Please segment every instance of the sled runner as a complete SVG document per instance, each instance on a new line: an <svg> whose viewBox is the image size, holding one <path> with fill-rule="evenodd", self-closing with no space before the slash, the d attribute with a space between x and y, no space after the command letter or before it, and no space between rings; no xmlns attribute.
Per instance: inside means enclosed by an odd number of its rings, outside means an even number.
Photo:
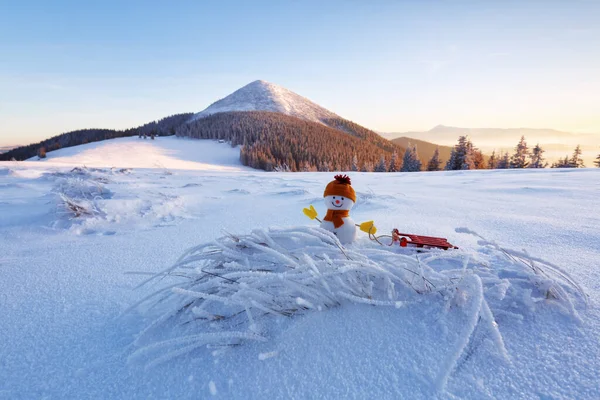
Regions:
<svg viewBox="0 0 600 400"><path fill-rule="evenodd" d="M459 248L449 243L446 238L433 237L402 233L399 232L397 228L392 231L392 241L391 245L398 242L401 247L415 247L424 248L422 247L431 248L438 248L446 250L450 248L455 249Z"/></svg>

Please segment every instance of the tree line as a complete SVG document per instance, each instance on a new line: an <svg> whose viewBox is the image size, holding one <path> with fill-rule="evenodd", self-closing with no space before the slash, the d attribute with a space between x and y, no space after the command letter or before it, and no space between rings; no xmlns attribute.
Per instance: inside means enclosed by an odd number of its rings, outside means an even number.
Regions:
<svg viewBox="0 0 600 400"><path fill-rule="evenodd" d="M138 127L125 130L99 129L85 129L64 133L43 141L14 149L0 155L0 160L23 160L36 156L45 157L46 152L96 141L137 135L141 137L175 135L204 139L216 139L228 141L233 146L241 145L240 158L242 164L255 168L270 171L324 171L347 170L369 172L405 172L476 169L545 168L549 163L545 161L543 148L538 144L530 150L523 135L511 155L508 151L498 155L494 151L490 157L484 156L467 136L460 136L444 166L437 148L429 161L423 165L419 158L416 145L409 143L406 149L357 124L341 118L324 119L322 124L303 120L278 113L263 111L218 113L187 123L194 113L176 114ZM584 167L581 157L581 150L579 144L572 154L552 164L552 168L575 168ZM600 168L600 153L593 163Z"/></svg>
<svg viewBox="0 0 600 400"><path fill-rule="evenodd" d="M496 159L495 150L490 159L490 168L502 169L509 168L546 168L549 164L545 159L544 154L544 150L538 143L532 150L528 146L525 138L523 135L515 148L515 152L510 157L507 151L500 157ZM572 155L552 163L551 168L583 168L585 166L581 157L582 153L580 146L577 145Z"/></svg>
<svg viewBox="0 0 600 400"><path fill-rule="evenodd" d="M412 145L406 150L401 171L409 172L425 170L430 171L451 170L494 169L535 168L545 168L549 166L544 156L544 149L538 144L530 149L523 135L511 154L507 151L499 155L494 151L487 160L479 149L473 145L468 136L460 136L457 143L453 148L449 159L443 168L439 155L439 148L435 150L434 155L424 167L419 160L416 146ZM577 145L571 156L567 155L550 166L554 168L585 168L581 155L582 155L581 147ZM600 169L600 153L594 163Z"/></svg>
<svg viewBox="0 0 600 400"><path fill-rule="evenodd" d="M523 135L515 147L512 155L507 151L498 156L494 150L486 163L481 153L471 142L467 136L460 136L457 143L452 150L451 156L444 169L449 170L488 169L538 168L546 168L549 164L545 159L544 154L544 150L539 144L530 149ZM582 153L580 146L577 145L572 155L568 155L563 159L557 161L550 166L553 168L583 168L585 166L581 157ZM600 168L600 154L595 164Z"/></svg>
<svg viewBox="0 0 600 400"><path fill-rule="evenodd" d="M374 132L350 121L339 118L327 119L320 124L277 113L264 111L217 113L181 126L176 130L176 135L205 139L226 140L233 146L241 145L240 160L244 165L269 171L325 171L346 170L368 172L406 172L477 169L536 168L548 167L542 147L538 144L530 150L523 136L517 145L512 155L506 152L498 156L495 151L488 158L472 143L468 136L460 136L445 165L440 158L439 147L425 165L419 159L417 145L409 143L407 150L383 138ZM573 166L582 167L581 152L578 145L573 156L553 165L553 167Z"/></svg>
<svg viewBox="0 0 600 400"><path fill-rule="evenodd" d="M304 120L278 113L263 111L251 111L249 112L231 112L217 113L180 126L175 130L178 136L229 141L233 147L241 144L240 159L243 165L268 171L315 171L360 170L372 171L383 162L387 167L394 158L405 153L403 148L356 124L342 119L327 119L323 124Z"/></svg>
<svg viewBox="0 0 600 400"><path fill-rule="evenodd" d="M125 130L101 129L85 129L68 132L50 138L34 144L18 147L0 155L0 161L16 160L19 161L28 159L37 155L41 158L46 157L46 152L93 142L116 138L145 135L148 136L165 136L175 134L175 129L189 120L194 113L183 113L166 117L159 120L148 123L138 127Z"/></svg>

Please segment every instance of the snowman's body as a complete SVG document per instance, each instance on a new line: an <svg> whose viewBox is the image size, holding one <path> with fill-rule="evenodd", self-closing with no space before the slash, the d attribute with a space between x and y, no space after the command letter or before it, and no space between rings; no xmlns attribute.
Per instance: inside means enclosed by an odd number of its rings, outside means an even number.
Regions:
<svg viewBox="0 0 600 400"><path fill-rule="evenodd" d="M353 242L356 238L357 234L357 230L354 221L349 217L342 218L345 224L336 229L333 222L327 221L322 221L320 227L334 233L342 244L347 244Z"/></svg>
<svg viewBox="0 0 600 400"><path fill-rule="evenodd" d="M336 218L334 213L334 221L327 220L327 215L321 223L320 227L334 233L342 244L347 244L352 242L356 239L357 233L355 222L347 215L341 217L342 224L339 226L339 217ZM354 206L354 202L350 198L339 196L325 196L324 199L327 209L333 211L349 211Z"/></svg>

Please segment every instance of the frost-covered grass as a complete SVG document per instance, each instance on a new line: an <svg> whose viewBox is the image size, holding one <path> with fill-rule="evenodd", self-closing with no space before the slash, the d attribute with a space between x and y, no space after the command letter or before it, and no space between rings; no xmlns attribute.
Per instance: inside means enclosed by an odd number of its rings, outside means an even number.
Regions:
<svg viewBox="0 0 600 400"><path fill-rule="evenodd" d="M134 343L138 347L129 359L149 358L148 367L156 366L192 352L217 346L238 346L247 341L265 341L279 333L272 319L293 317L312 312L323 312L334 307L350 307L354 304L399 308L411 304L438 302L443 310L439 318L446 318L450 308L460 308L467 317L449 354L440 363L441 367L434 379L439 390L443 391L450 374L467 350L475 351L474 333L479 326L483 338L493 341L495 354L509 364L511 359L493 314L507 313L521 319L534 314L539 307L553 307L571 317L574 324L580 322L576 309L584 306L587 300L582 288L562 269L540 259L532 259L525 254L505 249L493 243L483 242L475 258L461 251L424 250L406 249L379 245L343 247L332 233L318 228L299 228L258 230L249 235L227 235L215 241L194 247L185 252L173 266L153 276L142 283L168 278L179 282L169 284L135 305L160 309L161 313L137 337ZM462 228L461 232L477 234Z"/></svg>
<svg viewBox="0 0 600 400"><path fill-rule="evenodd" d="M105 184L110 182L103 170L81 168L77 167L66 173L59 173L53 174L58 177L55 182L54 192L57 194L59 213L66 214L69 219L84 217L102 216L101 201L112 196L111 191L105 187Z"/></svg>

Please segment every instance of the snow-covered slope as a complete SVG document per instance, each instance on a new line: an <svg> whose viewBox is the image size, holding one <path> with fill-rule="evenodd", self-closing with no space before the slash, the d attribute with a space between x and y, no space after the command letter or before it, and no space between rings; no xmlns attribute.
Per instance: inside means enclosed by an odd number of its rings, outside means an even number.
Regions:
<svg viewBox="0 0 600 400"><path fill-rule="evenodd" d="M427 263L429 255L452 259L442 272L460 275L468 262L469 270L448 287L438 286L420 301L404 303L400 308L343 302L338 306L291 317L272 318L267 341L234 346L204 346L147 370L139 359L127 360L137 348L131 345L152 320L136 313L122 313L139 300L188 273L202 275L201 267L134 289L146 276L172 266L188 248L211 241L227 232L240 235L271 227L318 226L301 213L311 202L323 216L322 193L334 173L267 173L251 170L235 171L173 169L167 173L161 168L111 170L112 162L106 161L103 168L73 168L76 164L57 164L52 157L44 162L0 162L0 399L75 398L105 399L196 398L271 399L338 398L417 399L600 399L597 372L600 368L600 212L598 208L600 169L460 171L429 173L350 173L359 199L351 214L357 222L373 219L382 234L396 227L406 232L446 237L461 248L454 253L416 254L411 264ZM510 257L489 258L476 238L454 230L465 226L509 249L525 249L531 258L545 258L570 274L590 296L588 308L565 309L550 296L534 296L538 288L520 272L505 269ZM489 320L468 336L463 332L477 321L472 310L483 304L482 296L490 302L497 326ZM61 194L88 207L90 213L78 215ZM190 149L189 154L175 148L170 155L195 154L195 141L172 141ZM494 333L500 330L509 360L496 350ZM130 166L150 166L146 158L131 153ZM262 304L270 298L248 286L246 292ZM372 244L363 234L349 256ZM467 284L478 283L476 276L483 276L477 298ZM454 303L445 298L444 292L455 287L457 295ZM215 275L213 280L224 290L232 283ZM296 285L284 275L274 283ZM166 146L163 137L147 146ZM318 267L323 267L328 257L320 257ZM248 310L258 319L267 316ZM455 346L464 340L464 352ZM297 299L298 306L309 304L302 299ZM184 326L194 331L193 323Z"/></svg>
<svg viewBox="0 0 600 400"><path fill-rule="evenodd" d="M204 110L194 115L193 120L217 113L221 112L240 111L266 111L277 112L315 122L321 122L323 119L339 117L337 115L307 99L281 86L261 80L257 80L241 88L224 98L214 103Z"/></svg>
<svg viewBox="0 0 600 400"><path fill-rule="evenodd" d="M37 161L56 166L65 165L95 167L136 168L154 168L183 169L217 171L232 171L246 169L239 161L239 149L233 148L227 144L209 140L193 140L172 136L168 137L158 137L154 140L131 137L105 140L48 152L46 158L41 160L35 157L27 161Z"/></svg>

